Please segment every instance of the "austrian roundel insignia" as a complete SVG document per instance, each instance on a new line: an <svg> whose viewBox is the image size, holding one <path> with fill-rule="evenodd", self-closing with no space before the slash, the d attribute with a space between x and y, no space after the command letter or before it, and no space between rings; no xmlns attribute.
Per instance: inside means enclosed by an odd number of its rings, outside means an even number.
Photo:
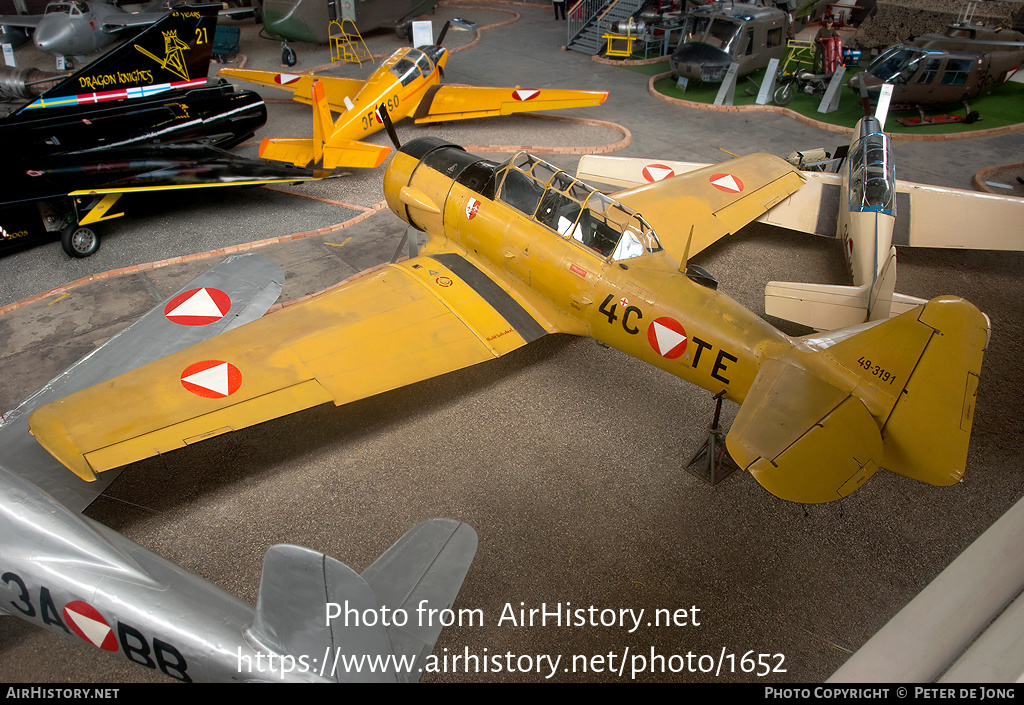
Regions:
<svg viewBox="0 0 1024 705"><path fill-rule="evenodd" d="M205 325L218 321L230 310L231 304L229 296L224 292L218 289L209 287L190 289L176 296L167 303L164 309L164 314L170 321L180 325L191 326Z"/></svg>
<svg viewBox="0 0 1024 705"><path fill-rule="evenodd" d="M683 354L687 346L688 338L683 326L673 318L663 317L654 320L648 327L648 337L650 345L660 355L668 359L676 359Z"/></svg>
<svg viewBox="0 0 1024 705"><path fill-rule="evenodd" d="M63 612L65 622L74 633L88 643L109 652L117 652L119 648L115 634L104 618L94 607L83 601L71 601L64 607Z"/></svg>
<svg viewBox="0 0 1024 705"><path fill-rule="evenodd" d="M533 89L518 89L513 91L513 96L516 101L528 101L536 98L539 94L541 90Z"/></svg>
<svg viewBox="0 0 1024 705"><path fill-rule="evenodd" d="M712 175L709 180L711 184L720 190L729 193L738 193L742 192L744 187L742 181L737 177L730 174L721 173Z"/></svg>
<svg viewBox="0 0 1024 705"><path fill-rule="evenodd" d="M217 360L208 360L192 364L182 372L180 380L183 387L188 391L197 396L210 399L217 399L229 396L238 390L242 381L242 375L238 368L229 363Z"/></svg>
<svg viewBox="0 0 1024 705"><path fill-rule="evenodd" d="M674 171L670 166L659 164L649 164L643 168L642 173L645 180L651 183L657 182L675 175Z"/></svg>

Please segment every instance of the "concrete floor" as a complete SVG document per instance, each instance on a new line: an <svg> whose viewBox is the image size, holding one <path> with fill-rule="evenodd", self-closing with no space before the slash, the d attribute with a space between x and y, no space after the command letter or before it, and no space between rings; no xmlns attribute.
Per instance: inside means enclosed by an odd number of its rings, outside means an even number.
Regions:
<svg viewBox="0 0 1024 705"><path fill-rule="evenodd" d="M933 487L882 472L844 501L806 507L778 500L741 472L712 487L681 468L710 420L713 403L706 393L616 351L566 336L550 336L505 358L347 406L317 408L130 466L86 514L250 602L255 601L263 553L275 542L306 544L361 570L413 524L436 515L462 519L479 532L480 548L457 605L484 611L486 624L445 629L434 654L562 655L562 660L613 654L679 656L692 653L695 672L645 672L635 680L799 682L822 681L1024 493L1020 419L1024 414L1024 379L1018 363L1024 310L1018 291L1023 254L902 249L897 290L926 298L949 293L965 296L992 317L992 341L985 358L966 481L952 488ZM450 58L448 82L610 90L605 106L563 113L619 123L631 132L633 141L615 155L708 161L756 151L776 153L843 143L847 139L773 114L708 112L674 107L649 97L644 76L561 51L566 32L546 7L512 7L520 21L482 33L480 44ZM73 262L54 243L0 258L0 307L85 276L117 268L341 223L382 199L380 172L367 171L298 189L350 205L343 207L264 190L145 204L107 232L98 255ZM178 264L94 282L0 315L0 356L6 372L0 403L5 410L157 302L215 260ZM839 242L753 225L702 254L700 262L722 282L720 290L763 314L763 286L769 279L847 283ZM386 209L348 229L258 249L287 271L283 299L297 298L392 257L405 226ZM0 680L11 682L133 682L163 679L146 669L8 617L0 620ZM898 177L965 189L978 168L1024 159L1024 132L945 143L897 143ZM431 128L400 126L401 139L436 133L463 144L599 147L621 139L617 131L520 117ZM624 609L699 609L700 626L620 628L499 625L506 604ZM718 656L771 653L774 672L764 678L740 671L701 673L697 656ZM309 109L285 101L272 104L270 123L257 137L309 135ZM277 68L278 47L247 29L242 43L252 68ZM542 681L534 673L427 673L423 681ZM465 7L438 10L437 21L456 15L488 24L510 18L503 12ZM552 681L626 681L605 664L604 671L558 672ZM327 63L327 49L296 44L302 67ZM390 33L370 37L372 52L387 55L398 43ZM577 157L551 154L550 161L574 171ZM370 67L331 69L339 75L366 76ZM447 44L455 48L473 37L453 32ZM737 409L728 405L726 427Z"/></svg>

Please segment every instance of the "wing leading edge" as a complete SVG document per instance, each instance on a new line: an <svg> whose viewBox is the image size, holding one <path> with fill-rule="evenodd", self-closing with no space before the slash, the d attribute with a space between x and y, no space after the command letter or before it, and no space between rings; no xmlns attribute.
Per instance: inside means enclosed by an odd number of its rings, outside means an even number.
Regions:
<svg viewBox="0 0 1024 705"><path fill-rule="evenodd" d="M40 444L81 478L91 482L101 472L212 437L324 403L344 404L501 356L555 329L545 324L472 263L455 253L446 253L399 263L185 350L38 409L28 423ZM110 410L96 419L96 407Z"/></svg>

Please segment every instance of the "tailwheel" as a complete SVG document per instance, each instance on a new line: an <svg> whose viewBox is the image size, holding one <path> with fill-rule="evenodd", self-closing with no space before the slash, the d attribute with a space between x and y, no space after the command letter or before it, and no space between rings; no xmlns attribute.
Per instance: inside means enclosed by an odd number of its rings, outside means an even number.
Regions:
<svg viewBox="0 0 1024 705"><path fill-rule="evenodd" d="M72 223L63 230L61 236L62 247L69 256L77 258L83 258L92 255L99 249L100 241L98 235L90 228Z"/></svg>

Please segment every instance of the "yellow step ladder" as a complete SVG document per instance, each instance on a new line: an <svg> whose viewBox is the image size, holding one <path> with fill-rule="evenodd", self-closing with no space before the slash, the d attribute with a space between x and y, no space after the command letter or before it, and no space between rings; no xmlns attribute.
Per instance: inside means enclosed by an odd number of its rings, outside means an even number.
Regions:
<svg viewBox="0 0 1024 705"><path fill-rule="evenodd" d="M358 63L361 67L362 61L369 61L373 64L373 58L362 39L354 22L350 19L343 19L342 21L332 20L329 25L329 36L331 48L331 62L344 61ZM346 26L350 26L351 31L346 31Z"/></svg>

